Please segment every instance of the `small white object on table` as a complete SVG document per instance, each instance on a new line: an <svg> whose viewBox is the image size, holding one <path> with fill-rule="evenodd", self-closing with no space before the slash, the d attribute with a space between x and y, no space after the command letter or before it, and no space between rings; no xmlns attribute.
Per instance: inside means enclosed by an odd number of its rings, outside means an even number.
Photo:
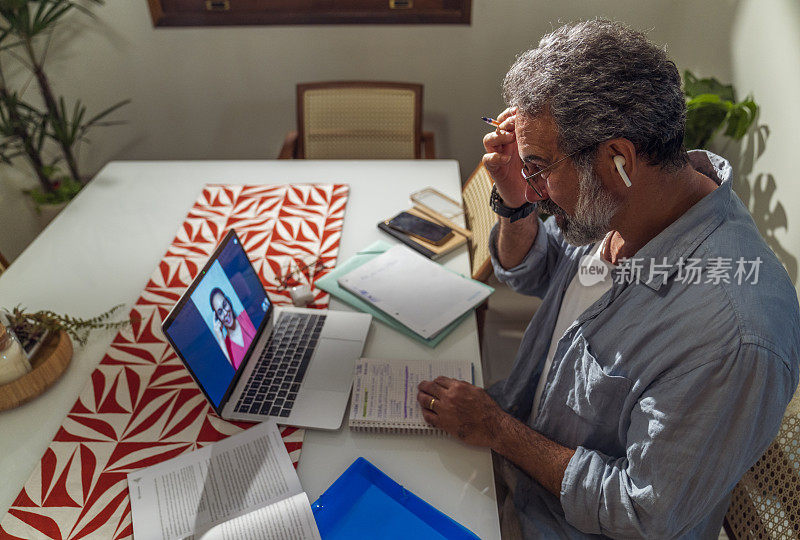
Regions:
<svg viewBox="0 0 800 540"><path fill-rule="evenodd" d="M378 230L375 224L409 206L409 193L431 186L459 201L460 181L457 162L441 160L389 161L280 161L212 161L110 162L0 278L0 296L7 307L20 303L31 309L48 309L84 317L96 315L119 303L126 304L125 313L140 294L202 188L206 183L235 184L341 183L351 186L338 258L342 262L375 240L389 238ZM490 450L471 447L452 439L420 435L358 433L347 428L346 423L338 432L306 430L298 471L301 483L312 502L358 457L365 457L402 485L484 539L500 538ZM87 346L77 351L67 373L42 396L16 409L0 413L0 516L4 515L35 467L113 338L113 332L96 332ZM432 349L374 321L363 354L373 358L470 359L474 364L477 384L482 382L479 348L475 318L471 316L438 346ZM468 254L463 248L439 261L457 271L469 276ZM330 308L350 310L347 305L333 300Z"/></svg>

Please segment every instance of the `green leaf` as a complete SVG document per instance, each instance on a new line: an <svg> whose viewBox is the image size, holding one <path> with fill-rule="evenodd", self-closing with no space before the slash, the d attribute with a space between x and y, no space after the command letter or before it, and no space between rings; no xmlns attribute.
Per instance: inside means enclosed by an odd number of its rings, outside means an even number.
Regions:
<svg viewBox="0 0 800 540"><path fill-rule="evenodd" d="M86 122L86 126L92 126L97 124L99 120L100 120L117 110L128 104L133 100L127 99L119 102L109 107L101 112L97 114Z"/></svg>
<svg viewBox="0 0 800 540"><path fill-rule="evenodd" d="M707 100L703 103L697 103L689 110L687 110L687 120L685 130L684 144L687 149L701 148L705 148L714 135L726 118L728 113L728 108L721 102L716 102L711 100Z"/></svg>
<svg viewBox="0 0 800 540"><path fill-rule="evenodd" d="M755 120L758 108L749 97L746 101L733 105L729 113L726 128L724 134L736 140L742 139Z"/></svg>
<svg viewBox="0 0 800 540"><path fill-rule="evenodd" d="M731 102L722 99L719 95L713 94L700 94L687 101L687 110L691 110L704 107L714 107L726 111L730 108Z"/></svg>
<svg viewBox="0 0 800 540"><path fill-rule="evenodd" d="M732 85L724 85L715 78L707 78L699 79L693 75L689 70L684 71L684 93L689 97L694 97L703 94L714 94L720 96L721 99L729 101L735 101L735 93Z"/></svg>
<svg viewBox="0 0 800 540"><path fill-rule="evenodd" d="M42 1L30 25L30 35L33 36L48 30L53 26L64 16L73 9L74 4L65 0L54 0L50 2Z"/></svg>

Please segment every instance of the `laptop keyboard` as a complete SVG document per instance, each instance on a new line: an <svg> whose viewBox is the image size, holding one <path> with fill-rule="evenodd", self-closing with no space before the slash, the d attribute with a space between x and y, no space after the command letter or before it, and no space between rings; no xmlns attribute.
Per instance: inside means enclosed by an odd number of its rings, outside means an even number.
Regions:
<svg viewBox="0 0 800 540"><path fill-rule="evenodd" d="M263 351L235 408L236 412L288 417L317 344L326 315L285 312L280 314L267 345Z"/></svg>

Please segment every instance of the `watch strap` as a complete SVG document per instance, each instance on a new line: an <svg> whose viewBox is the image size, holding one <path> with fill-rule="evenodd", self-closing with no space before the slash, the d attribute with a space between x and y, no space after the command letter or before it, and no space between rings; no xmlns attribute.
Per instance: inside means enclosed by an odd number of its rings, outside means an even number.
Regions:
<svg viewBox="0 0 800 540"><path fill-rule="evenodd" d="M496 187L493 183L489 203L492 210L499 216L508 218L510 222L514 222L524 218L533 213L537 206L536 203L527 202L518 208L507 207L497 191Z"/></svg>

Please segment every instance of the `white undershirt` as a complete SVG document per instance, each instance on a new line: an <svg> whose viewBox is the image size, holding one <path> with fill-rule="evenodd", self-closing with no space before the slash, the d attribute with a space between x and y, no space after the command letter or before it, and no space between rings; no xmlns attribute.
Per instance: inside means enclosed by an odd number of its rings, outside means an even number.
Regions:
<svg viewBox="0 0 800 540"><path fill-rule="evenodd" d="M605 279L591 285L584 285L579 278L580 268L571 281L564 295L546 359L535 393L530 417L535 417L548 376L559 340L580 315L603 295L607 291L611 288L612 280L610 272L615 266L602 258L601 254L610 237L611 232L586 255L591 258L583 261L581 267L588 263L595 265L603 264L608 270Z"/></svg>

